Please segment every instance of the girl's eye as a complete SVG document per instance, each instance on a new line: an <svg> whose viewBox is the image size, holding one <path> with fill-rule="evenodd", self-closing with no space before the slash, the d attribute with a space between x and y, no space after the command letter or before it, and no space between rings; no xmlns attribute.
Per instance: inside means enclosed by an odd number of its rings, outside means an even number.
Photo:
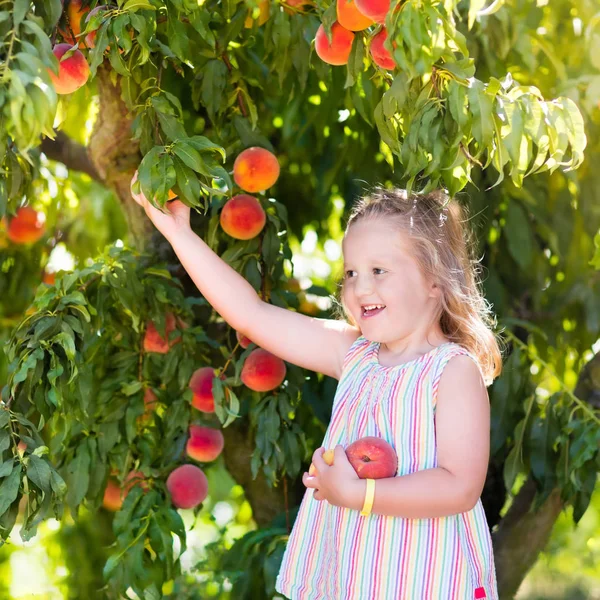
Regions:
<svg viewBox="0 0 600 600"><path fill-rule="evenodd" d="M347 279L353 276L350 274L354 272L353 270L349 270L345 272L345 278ZM381 271L382 273L385 272L384 269L379 268L375 268L372 270L377 271Z"/></svg>

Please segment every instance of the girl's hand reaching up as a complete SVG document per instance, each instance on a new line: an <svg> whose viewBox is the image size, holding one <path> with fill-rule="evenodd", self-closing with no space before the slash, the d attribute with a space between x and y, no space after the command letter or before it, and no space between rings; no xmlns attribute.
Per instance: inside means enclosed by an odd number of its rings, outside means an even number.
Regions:
<svg viewBox="0 0 600 600"><path fill-rule="evenodd" d="M307 488L314 488L313 496L316 501L326 500L332 505L361 510L366 484L361 481L349 460L342 446L338 444L334 450L334 462L330 467L321 456L326 451L322 446L313 453L312 461L318 471L313 477L307 473L303 474L302 481Z"/></svg>
<svg viewBox="0 0 600 600"><path fill-rule="evenodd" d="M163 235L168 240L182 231L190 229L190 208L182 202L178 200L170 201L165 207L169 212L165 213L153 206L146 198L140 188L140 193L136 195L131 188L131 195L134 200L143 207L146 213L156 227ZM131 181L131 187L132 188L138 177L137 169Z"/></svg>

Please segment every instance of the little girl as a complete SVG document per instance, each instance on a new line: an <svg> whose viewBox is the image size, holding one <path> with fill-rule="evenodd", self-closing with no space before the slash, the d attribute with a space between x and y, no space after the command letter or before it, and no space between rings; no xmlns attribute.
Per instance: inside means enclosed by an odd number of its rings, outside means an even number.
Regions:
<svg viewBox="0 0 600 600"><path fill-rule="evenodd" d="M170 203L170 215L153 208L142 195L134 196L170 243L204 297L231 326L283 360L339 379L330 422L321 447L313 455L314 473L302 475L307 488L288 542L276 583L276 591L294 600L498 600L491 536L480 498L489 461L490 407L486 388L501 372L501 353L492 330L491 310L480 292L476 266L471 257L464 209L441 192L408 196L405 191L377 189L352 209L343 240L344 273L341 291L342 320L315 319L262 302L252 287L189 229L189 208L177 201ZM382 479L359 479L343 449L364 436L376 436L390 443L398 457L396 476ZM325 449L335 449L331 467L321 455Z"/></svg>

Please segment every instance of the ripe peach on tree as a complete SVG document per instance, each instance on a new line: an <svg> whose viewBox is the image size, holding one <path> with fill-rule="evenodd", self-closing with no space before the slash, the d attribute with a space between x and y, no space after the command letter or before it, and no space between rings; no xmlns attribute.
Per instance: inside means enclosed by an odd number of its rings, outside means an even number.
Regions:
<svg viewBox="0 0 600 600"><path fill-rule="evenodd" d="M311 0L281 0L281 3L285 12L290 15L293 15L304 11L302 10L304 6L314 6L314 2Z"/></svg>
<svg viewBox="0 0 600 600"><path fill-rule="evenodd" d="M186 446L187 455L191 458L200 462L210 462L215 460L222 452L224 445L224 438L222 432L218 429L196 425L191 425L189 429L189 437Z"/></svg>
<svg viewBox="0 0 600 600"><path fill-rule="evenodd" d="M118 480L112 474L108 479L103 498L103 505L106 509L114 512L120 510L125 499L130 491L134 486L139 485L145 492L149 487L145 479L145 475L140 471L131 471L126 477L122 485L120 485Z"/></svg>
<svg viewBox="0 0 600 600"><path fill-rule="evenodd" d="M103 506L108 510L115 512L119 510L122 506L124 498L123 497L121 488L117 480L111 477L110 477L107 482L103 498Z"/></svg>
<svg viewBox="0 0 600 600"><path fill-rule="evenodd" d="M315 50L320 59L329 64L338 66L347 64L351 51L354 38L354 33L345 28L340 23L336 22L332 25L331 32L331 43L328 38L324 26L320 25L317 31L315 39Z"/></svg>
<svg viewBox="0 0 600 600"><path fill-rule="evenodd" d="M285 378L286 372L286 366L284 361L266 350L260 348L256 348L249 354L244 363L240 376L241 380L246 386L254 391L261 392L271 391L279 386Z"/></svg>
<svg viewBox="0 0 600 600"><path fill-rule="evenodd" d="M228 200L223 207L220 216L220 224L222 228L227 234L236 239L243 240L248 240L257 236L262 230L266 223L266 214L258 199L253 196L245 194L239 194Z"/></svg>
<svg viewBox="0 0 600 600"><path fill-rule="evenodd" d="M337 21L346 29L350 31L361 31L373 25L373 20L362 14L357 8L354 0L337 0L336 6L337 16Z"/></svg>
<svg viewBox="0 0 600 600"><path fill-rule="evenodd" d="M245 349L252 343L253 343L252 340L243 334L237 331L236 332L236 337L240 345Z"/></svg>
<svg viewBox="0 0 600 600"><path fill-rule="evenodd" d="M85 19L86 28L90 20L94 18L94 16L102 12L107 11L109 7L104 5L100 5L93 9L88 14ZM97 32L97 28L88 32L85 36L85 44L89 49L93 49L95 46L95 40Z"/></svg>
<svg viewBox="0 0 600 600"><path fill-rule="evenodd" d="M390 0L355 0L357 9L364 15L369 18L378 23L384 23L391 4Z"/></svg>
<svg viewBox="0 0 600 600"><path fill-rule="evenodd" d="M6 233L9 240L16 244L28 244L36 242L45 234L46 228L44 222L40 217L40 214L36 210L29 206L23 206L18 209L16 215L9 221Z"/></svg>
<svg viewBox="0 0 600 600"><path fill-rule="evenodd" d="M201 367L194 372L190 380L189 385L193 393L192 406L201 412L210 413L215 412L214 396L212 390L213 380L216 376L214 369L211 367Z"/></svg>
<svg viewBox="0 0 600 600"><path fill-rule="evenodd" d="M63 12L63 17L65 20L65 26L59 30L65 42L71 46L75 45L78 41L79 48L84 48L85 46L82 40L78 37L82 31L82 19L90 10L90 6L84 6L83 0L68 0L66 11Z"/></svg>
<svg viewBox="0 0 600 600"><path fill-rule="evenodd" d="M277 159L275 155L266 149L259 147L250 147L240 153L235 159L233 169L233 175L235 183L246 192L252 193L266 190L275 184L280 174L280 167Z"/></svg>
<svg viewBox="0 0 600 600"><path fill-rule="evenodd" d="M375 35L372 40L370 46L370 51L373 61L380 67L387 70L392 70L395 68L396 64L390 52L385 48L384 44L387 38L387 30L383 27L380 32Z"/></svg>
<svg viewBox="0 0 600 600"><path fill-rule="evenodd" d="M53 53L59 61L59 70L57 76L52 69L48 69L49 75L57 94L63 95L72 93L84 85L88 80L90 73L90 68L83 54L77 49L69 56L63 60L62 58L64 54L71 50L71 45L64 43L56 45L53 49Z"/></svg>
<svg viewBox="0 0 600 600"><path fill-rule="evenodd" d="M208 494L208 481L205 474L199 467L189 464L184 464L173 470L169 475L166 482L166 486L173 504L178 508L187 509L194 508L203 502Z"/></svg>
<svg viewBox="0 0 600 600"><path fill-rule="evenodd" d="M174 339L170 339L170 335L176 328L178 324L181 328L182 323L179 319L179 324L174 314L168 311L165 316L165 337L162 336L157 329L153 321L146 322L146 328L143 341L143 347L146 352L167 353L173 345L181 341L181 335Z"/></svg>

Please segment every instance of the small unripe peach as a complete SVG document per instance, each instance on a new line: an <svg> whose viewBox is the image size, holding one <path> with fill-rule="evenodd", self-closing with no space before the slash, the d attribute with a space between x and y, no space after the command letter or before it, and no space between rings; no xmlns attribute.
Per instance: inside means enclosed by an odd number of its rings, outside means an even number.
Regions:
<svg viewBox="0 0 600 600"><path fill-rule="evenodd" d="M199 467L190 464L186 464L178 467L173 471L169 475L166 482L167 489L171 497L173 504L178 508L188 509L193 508L203 502L208 494L208 481L205 474Z"/></svg>
<svg viewBox="0 0 600 600"><path fill-rule="evenodd" d="M59 73L57 77L51 69L47 70L57 94L69 94L75 91L84 85L87 81L90 74L89 66L83 54L78 50L61 62L61 58L72 46L64 44L58 44L53 48L53 52L59 61Z"/></svg>
<svg viewBox="0 0 600 600"><path fill-rule="evenodd" d="M214 413L215 409L214 398L212 390L212 382L216 375L214 369L210 367L203 367L198 369L193 373L188 386L191 388L193 393L192 406L198 410L207 413Z"/></svg>
<svg viewBox="0 0 600 600"><path fill-rule="evenodd" d="M143 342L143 347L146 352L154 352L164 354L168 352L170 347L181 341L181 336L179 336L173 340L169 340L171 332L175 330L177 323L175 316L171 312L165 314L165 337L162 337L159 333L156 327L152 321L148 321L146 325L146 329Z"/></svg>
<svg viewBox="0 0 600 600"><path fill-rule="evenodd" d="M23 206L18 209L16 214L10 221L6 232L9 240L17 244L27 244L36 242L44 235L46 230L44 222L41 219L39 213L29 206Z"/></svg>
<svg viewBox="0 0 600 600"><path fill-rule="evenodd" d="M257 147L252 147L242 151L235 159L233 169L233 175L235 183L246 192L252 193L266 190L275 184L280 174L280 167L275 155L263 148Z"/></svg>
<svg viewBox="0 0 600 600"><path fill-rule="evenodd" d="M332 65L342 65L347 64L352 47L354 36L355 34L345 28L336 21L331 28L331 44L329 41L323 25L319 26L315 39L315 50L318 56L325 62Z"/></svg>
<svg viewBox="0 0 600 600"><path fill-rule="evenodd" d="M334 449L328 449L321 455L325 463L330 466L334 463ZM311 463L309 470L309 475L315 475L318 471L314 464L315 463Z"/></svg>
<svg viewBox="0 0 600 600"><path fill-rule="evenodd" d="M217 429L195 425L191 425L189 429L189 438L186 447L186 451L189 457L200 462L209 462L215 460L222 452L224 445L224 438L222 432Z"/></svg>
<svg viewBox="0 0 600 600"><path fill-rule="evenodd" d="M384 46L384 44L387 38L387 32L385 28L382 28L380 32L376 35L373 38L370 45L370 51L373 61L380 67L387 70L392 70L395 68L396 64L391 54Z"/></svg>
<svg viewBox="0 0 600 600"><path fill-rule="evenodd" d="M285 378L286 372L286 366L284 361L271 353L261 348L257 348L249 354L244 363L240 376L242 381L249 389L259 392L263 392L273 390L281 384Z"/></svg>
<svg viewBox="0 0 600 600"><path fill-rule="evenodd" d="M236 239L243 240L248 240L257 236L262 230L266 223L266 214L258 199L252 196L245 194L240 194L233 197L225 203L220 215L220 224L222 228L227 234Z"/></svg>
<svg viewBox="0 0 600 600"><path fill-rule="evenodd" d="M350 31L361 31L373 25L373 21L369 18L363 15L356 7L354 0L337 0L337 21L345 28Z"/></svg>
<svg viewBox="0 0 600 600"><path fill-rule="evenodd" d="M236 336L238 341L242 347L242 348L246 349L253 342L246 336L237 331L236 332Z"/></svg>

